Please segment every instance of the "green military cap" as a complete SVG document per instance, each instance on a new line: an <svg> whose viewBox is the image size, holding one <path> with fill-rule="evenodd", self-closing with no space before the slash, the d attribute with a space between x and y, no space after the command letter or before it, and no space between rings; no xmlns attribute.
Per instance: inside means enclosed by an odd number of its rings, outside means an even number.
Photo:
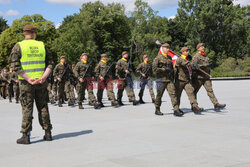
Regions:
<svg viewBox="0 0 250 167"><path fill-rule="evenodd" d="M162 45L162 47L166 47L169 48L171 46L167 43L166 43Z"/></svg>
<svg viewBox="0 0 250 167"><path fill-rule="evenodd" d="M23 31L26 32L36 32L37 28L31 24L26 24L28 25L24 26Z"/></svg>
<svg viewBox="0 0 250 167"><path fill-rule="evenodd" d="M101 57L107 57L107 54L101 54Z"/></svg>
<svg viewBox="0 0 250 167"><path fill-rule="evenodd" d="M126 54L128 54L128 52L127 51L123 51L122 54L122 56Z"/></svg>
<svg viewBox="0 0 250 167"><path fill-rule="evenodd" d="M61 56L60 59L60 60L64 58L65 60L65 56Z"/></svg>
<svg viewBox="0 0 250 167"><path fill-rule="evenodd" d="M197 49L198 49L202 46L204 46L204 43L199 43L196 48Z"/></svg>
<svg viewBox="0 0 250 167"><path fill-rule="evenodd" d="M187 47L182 47L181 52L188 51L190 49Z"/></svg>

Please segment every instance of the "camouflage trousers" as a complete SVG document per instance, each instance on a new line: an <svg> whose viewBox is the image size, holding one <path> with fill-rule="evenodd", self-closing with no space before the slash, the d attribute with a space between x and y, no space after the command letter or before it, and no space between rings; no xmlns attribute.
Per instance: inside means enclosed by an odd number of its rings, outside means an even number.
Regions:
<svg viewBox="0 0 250 167"><path fill-rule="evenodd" d="M118 85L117 99L118 101L122 99L124 90L124 88L126 92L129 100L131 101L135 101L135 99L136 101L134 92L133 87L133 82L131 77L127 77L126 79L120 79L119 78L118 83L117 87Z"/></svg>
<svg viewBox="0 0 250 167"><path fill-rule="evenodd" d="M19 101L20 92L19 85L18 83L13 85L14 95L16 101Z"/></svg>
<svg viewBox="0 0 250 167"><path fill-rule="evenodd" d="M174 109L174 110L178 110L179 108L179 106L177 100L177 96L175 87L173 82L172 81L168 82L156 81L157 87L157 93L155 102L155 106L156 108L160 108L162 101L162 97L164 93L165 89L167 90L171 100L172 105Z"/></svg>
<svg viewBox="0 0 250 167"><path fill-rule="evenodd" d="M100 80L98 81L98 85L97 98L98 102L102 102L103 94L104 89L106 89L107 94L108 98L112 101L116 101L115 96L113 89L114 85L112 82L112 80Z"/></svg>
<svg viewBox="0 0 250 167"><path fill-rule="evenodd" d="M82 103L84 99L85 95L85 91L87 88L88 94L88 98L89 102L94 103L96 103L96 97L94 96L93 87L93 83L94 82L85 80L83 83L79 82L78 83L76 87L76 89L78 96L77 101L78 99L78 103Z"/></svg>
<svg viewBox="0 0 250 167"><path fill-rule="evenodd" d="M4 98L6 98L7 95L5 94L7 93L6 84L2 84L1 86L0 93L1 91L1 96Z"/></svg>
<svg viewBox="0 0 250 167"><path fill-rule="evenodd" d="M198 105L196 98L194 94L194 89L192 85L189 81L185 81L177 80L176 84L175 82L177 97L177 104L180 106L181 95L183 91L184 90L185 90L190 102L190 103L192 107L197 107Z"/></svg>
<svg viewBox="0 0 250 167"><path fill-rule="evenodd" d="M58 99L59 101L63 101L65 100L64 95L65 92L66 94L66 98L69 100L73 100L74 98L75 97L71 94L74 93L72 89L71 91L70 81L62 81L57 84L58 95Z"/></svg>
<svg viewBox="0 0 250 167"><path fill-rule="evenodd" d="M67 99L72 100L76 99L75 98L74 89L74 85L71 84L70 81L66 81L65 84L65 90Z"/></svg>
<svg viewBox="0 0 250 167"><path fill-rule="evenodd" d="M52 90L52 86L53 84L52 83L48 83L48 87L47 88L50 102L53 98L54 100L54 92Z"/></svg>
<svg viewBox="0 0 250 167"><path fill-rule="evenodd" d="M14 92L13 91L13 84L8 84L6 88L7 88L8 98L10 102L12 100L12 96Z"/></svg>
<svg viewBox="0 0 250 167"><path fill-rule="evenodd" d="M43 129L46 130L51 130L52 128L51 121L50 123L50 118L47 101L46 102L47 88L47 84L46 82L42 84L35 85L31 85L26 81L22 80L19 85L20 87L20 98L22 109L22 116L23 114L22 121L21 132L29 134L29 133L32 129L33 109L34 100L38 111L39 122Z"/></svg>
<svg viewBox="0 0 250 167"><path fill-rule="evenodd" d="M211 80L210 80L196 79L198 80L194 80L192 84L194 88L194 94L197 100L197 94L201 87L203 85L207 92L207 94L209 97L211 101L214 105L218 104L218 101L213 91L212 84Z"/></svg>
<svg viewBox="0 0 250 167"><path fill-rule="evenodd" d="M149 92L152 99L153 100L155 100L155 95L153 89L153 83L151 79L142 78L141 80L140 78L140 88L141 88L138 96L141 98L143 97L144 91L147 84L149 91Z"/></svg>

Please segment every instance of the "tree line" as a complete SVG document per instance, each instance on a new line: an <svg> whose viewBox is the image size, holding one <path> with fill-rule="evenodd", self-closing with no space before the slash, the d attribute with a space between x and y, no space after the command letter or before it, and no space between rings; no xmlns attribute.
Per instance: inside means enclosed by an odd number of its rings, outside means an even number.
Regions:
<svg viewBox="0 0 250 167"><path fill-rule="evenodd" d="M8 66L8 58L13 47L17 42L23 39L22 29L27 23L32 23L38 28L37 39L43 41L51 54L53 55L56 62L58 61L60 56L65 56L69 63L74 64L79 61L80 54L84 52L88 53L90 58L96 63L99 59L100 54L107 53L110 61L116 61L121 58L121 52L125 50L129 52L133 57L133 65L136 66L142 61L142 54L148 54L151 61L156 57L159 49L155 43L156 40L169 43L172 49L179 53L181 47L188 46L191 50L191 54L194 54L197 43L202 42L206 45L206 52L209 57L213 67L217 67L229 58L236 60L249 60L250 45L250 26L249 13L250 5L246 6L235 5L232 0L180 0L178 4L177 14L174 20L159 16L157 11L153 10L147 3L140 0L136 0L134 11L127 13L124 5L117 3L112 3L105 5L101 1L84 3L81 7L78 13L65 17L60 27L56 29L54 23L43 18L43 16L38 14L32 15L26 15L21 18L14 21L10 27L7 26L6 21L0 17L0 67ZM245 65L250 67L250 64Z"/></svg>

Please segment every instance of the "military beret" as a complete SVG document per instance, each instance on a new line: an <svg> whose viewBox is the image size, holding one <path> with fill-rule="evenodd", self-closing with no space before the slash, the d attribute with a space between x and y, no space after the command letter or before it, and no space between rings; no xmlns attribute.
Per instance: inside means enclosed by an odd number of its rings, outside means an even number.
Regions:
<svg viewBox="0 0 250 167"><path fill-rule="evenodd" d="M65 60L65 56L61 56L60 59L60 60L64 58Z"/></svg>
<svg viewBox="0 0 250 167"><path fill-rule="evenodd" d="M196 48L197 49L198 49L202 46L204 46L204 43L199 43Z"/></svg>
<svg viewBox="0 0 250 167"><path fill-rule="evenodd" d="M101 54L101 57L107 57L107 54Z"/></svg>
<svg viewBox="0 0 250 167"><path fill-rule="evenodd" d="M190 49L187 47L182 47L181 52L188 51Z"/></svg>
<svg viewBox="0 0 250 167"><path fill-rule="evenodd" d="M169 48L171 46L167 43L166 43L162 45L162 47L166 47Z"/></svg>
<svg viewBox="0 0 250 167"><path fill-rule="evenodd" d="M31 24L26 24L28 25L24 26L23 31L26 32L36 32L37 28Z"/></svg>
<svg viewBox="0 0 250 167"><path fill-rule="evenodd" d="M122 54L123 57L126 53L127 54L129 53L127 51L123 51Z"/></svg>

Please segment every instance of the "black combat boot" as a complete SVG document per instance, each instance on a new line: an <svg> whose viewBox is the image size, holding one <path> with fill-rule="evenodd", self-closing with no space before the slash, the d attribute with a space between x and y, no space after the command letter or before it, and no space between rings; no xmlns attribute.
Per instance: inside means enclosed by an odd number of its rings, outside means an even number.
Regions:
<svg viewBox="0 0 250 167"><path fill-rule="evenodd" d="M165 115L161 112L159 107L156 107L155 114L156 115L162 116Z"/></svg>
<svg viewBox="0 0 250 167"><path fill-rule="evenodd" d="M45 134L43 139L46 141L52 141L52 137L51 132L50 130L45 130Z"/></svg>
<svg viewBox="0 0 250 167"><path fill-rule="evenodd" d="M121 99L118 100L118 105L123 106L124 105Z"/></svg>
<svg viewBox="0 0 250 167"><path fill-rule="evenodd" d="M118 102L116 101L112 101L111 104L111 106L118 106Z"/></svg>
<svg viewBox="0 0 250 167"><path fill-rule="evenodd" d="M60 107L64 107L62 105L62 101L60 100L59 99L58 106Z"/></svg>
<svg viewBox="0 0 250 167"><path fill-rule="evenodd" d="M19 100L16 100L16 104L20 103L19 102Z"/></svg>
<svg viewBox="0 0 250 167"><path fill-rule="evenodd" d="M133 104L134 106L139 104L139 101L135 100L134 99Z"/></svg>
<svg viewBox="0 0 250 167"><path fill-rule="evenodd" d="M174 116L180 117L184 115L184 112L180 110L175 110L174 112Z"/></svg>
<svg viewBox="0 0 250 167"><path fill-rule="evenodd" d="M101 102L99 102L100 107L105 107L103 103Z"/></svg>
<svg viewBox="0 0 250 167"><path fill-rule="evenodd" d="M94 102L94 109L100 109L101 107L101 105L99 104L100 103Z"/></svg>
<svg viewBox="0 0 250 167"><path fill-rule="evenodd" d="M53 98L52 98L50 102L51 104L55 104L55 102Z"/></svg>
<svg viewBox="0 0 250 167"><path fill-rule="evenodd" d="M218 104L214 105L214 108L217 110L222 109L226 107L226 104L222 104L216 103Z"/></svg>
<svg viewBox="0 0 250 167"><path fill-rule="evenodd" d="M155 103L155 99L152 99L152 103Z"/></svg>
<svg viewBox="0 0 250 167"><path fill-rule="evenodd" d="M142 98L141 96L139 102L141 104L145 104L145 103Z"/></svg>
<svg viewBox="0 0 250 167"><path fill-rule="evenodd" d="M82 102L80 102L78 103L79 109L84 109L83 104L82 106Z"/></svg>
<svg viewBox="0 0 250 167"><path fill-rule="evenodd" d="M23 136L17 140L17 144L30 144L30 138L28 134L27 133L23 133Z"/></svg>
<svg viewBox="0 0 250 167"><path fill-rule="evenodd" d="M201 113L204 109L197 106L192 106L192 111L196 114L201 114Z"/></svg>
<svg viewBox="0 0 250 167"><path fill-rule="evenodd" d="M12 100L10 98L9 102L12 103Z"/></svg>

